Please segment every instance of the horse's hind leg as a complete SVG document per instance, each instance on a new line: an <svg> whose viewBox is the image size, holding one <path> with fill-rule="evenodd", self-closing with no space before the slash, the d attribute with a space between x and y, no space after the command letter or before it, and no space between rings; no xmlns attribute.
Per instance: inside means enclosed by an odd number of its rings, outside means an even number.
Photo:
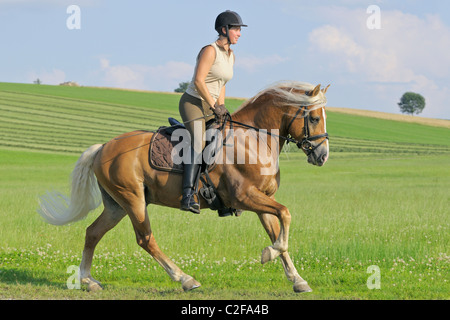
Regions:
<svg viewBox="0 0 450 320"><path fill-rule="evenodd" d="M95 248L98 243L104 235L107 232L117 225L126 214L126 213L100 186L104 205L104 209L102 213L86 230L85 244L80 269L80 277L81 283L87 285L89 291L101 290L102 288L101 284L91 276L90 272L91 270L92 260Z"/></svg>
<svg viewBox="0 0 450 320"><path fill-rule="evenodd" d="M167 257L160 249L155 239L151 229L148 215L145 201L143 195L139 196L139 192L137 192L132 194L130 193L127 199L127 205L124 207L130 216L136 236L137 243L153 257L165 270L174 281L181 282L183 290L186 291L200 287L200 284L192 277L186 274Z"/></svg>
<svg viewBox="0 0 450 320"><path fill-rule="evenodd" d="M311 292L312 290L307 283L298 273L287 251L284 251L280 256L284 269L286 275L289 280L294 283L293 288L295 292ZM270 214L258 214L260 220L271 240L273 244L278 237L280 232L280 228L278 220L276 217Z"/></svg>

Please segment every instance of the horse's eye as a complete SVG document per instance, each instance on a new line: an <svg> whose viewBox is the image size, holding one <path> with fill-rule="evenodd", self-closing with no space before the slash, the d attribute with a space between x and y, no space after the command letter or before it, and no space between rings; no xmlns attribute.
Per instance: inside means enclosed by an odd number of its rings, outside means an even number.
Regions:
<svg viewBox="0 0 450 320"><path fill-rule="evenodd" d="M320 117L312 117L311 115L310 119L311 123L315 124L319 123L320 119Z"/></svg>

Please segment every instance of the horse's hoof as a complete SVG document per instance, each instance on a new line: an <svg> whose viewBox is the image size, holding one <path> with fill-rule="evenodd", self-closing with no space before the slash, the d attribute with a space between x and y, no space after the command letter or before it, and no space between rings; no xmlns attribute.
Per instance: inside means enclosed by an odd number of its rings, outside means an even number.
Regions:
<svg viewBox="0 0 450 320"><path fill-rule="evenodd" d="M312 290L309 285L308 285L306 281L301 281L303 282L298 282L293 285L294 292L298 293L311 292L312 292Z"/></svg>
<svg viewBox="0 0 450 320"><path fill-rule="evenodd" d="M201 286L201 284L194 279L195 278L190 277L182 283L182 287L184 291L188 291L192 290Z"/></svg>
<svg viewBox="0 0 450 320"><path fill-rule="evenodd" d="M81 279L81 284L86 285L87 285L87 290L90 292L94 292L103 290L102 284L91 277L88 277L86 278Z"/></svg>
<svg viewBox="0 0 450 320"><path fill-rule="evenodd" d="M100 283L94 282L90 282L88 285L87 289L89 292L93 292L102 291L103 289L102 285Z"/></svg>
<svg viewBox="0 0 450 320"><path fill-rule="evenodd" d="M269 246L262 250L261 263L263 264L269 261L271 261L273 260L280 255L280 251L279 251L275 249L271 246Z"/></svg>

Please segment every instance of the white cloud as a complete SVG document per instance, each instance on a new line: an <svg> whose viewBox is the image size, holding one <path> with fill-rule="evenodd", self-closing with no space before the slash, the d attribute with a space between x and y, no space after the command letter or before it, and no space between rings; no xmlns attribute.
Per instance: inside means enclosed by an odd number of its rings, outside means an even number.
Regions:
<svg viewBox="0 0 450 320"><path fill-rule="evenodd" d="M194 68L192 65L183 62L173 61L169 61L162 65L153 67L149 67L148 73L156 79L166 80L179 81L191 80L193 74Z"/></svg>
<svg viewBox="0 0 450 320"><path fill-rule="evenodd" d="M53 69L50 72L45 70L38 72L30 72L27 77L28 81L28 82L32 82L36 80L36 79L40 79L42 83L43 84L54 85L58 85L63 82L65 82L66 77L65 72L59 69Z"/></svg>
<svg viewBox="0 0 450 320"><path fill-rule="evenodd" d="M149 90L164 91L171 91L177 87L180 82L187 81L191 79L193 72L193 66L183 62L173 61L166 62L165 64L156 66L138 65L112 65L109 60L102 58L100 60L101 73L105 84L110 86L124 88Z"/></svg>
<svg viewBox="0 0 450 320"><path fill-rule="evenodd" d="M101 68L104 78L104 79L107 84L115 87L126 88L142 89L144 85L144 80L145 72L138 66L125 66L121 65L111 66L109 60L102 58L100 61Z"/></svg>
<svg viewBox="0 0 450 320"><path fill-rule="evenodd" d="M450 59L446 58L450 48L450 29L442 23L438 16L429 16L425 19L421 19L416 16L402 13L398 11L382 12L382 30L370 30L364 27L364 18L368 16L363 13L353 10L340 13L340 19L346 23L322 26L311 31L309 39L312 45L312 50L332 55L339 60L334 60L336 66L344 67L347 72L361 72L366 75L368 81L385 82L413 82L428 74L439 77L447 77L450 69Z"/></svg>
<svg viewBox="0 0 450 320"><path fill-rule="evenodd" d="M427 100L427 106L424 113L428 116L439 116L449 97L448 79L450 78L450 60L447 55L450 50L450 28L436 15L427 15L423 18L398 11L381 11L381 30L369 30L366 26L366 20L369 15L363 10L352 10L344 8L335 8L333 13L328 10L323 14L329 18L329 23L316 28L309 34L310 48L310 54L321 61L330 71L348 76L355 83L374 83L379 91L385 93L389 91L382 87L396 85L398 90L409 90L418 92L424 95Z"/></svg>

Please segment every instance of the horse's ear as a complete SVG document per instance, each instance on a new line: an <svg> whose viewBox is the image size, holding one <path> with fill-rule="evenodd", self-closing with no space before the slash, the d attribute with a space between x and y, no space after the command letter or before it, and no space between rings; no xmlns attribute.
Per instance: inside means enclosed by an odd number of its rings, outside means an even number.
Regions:
<svg viewBox="0 0 450 320"><path fill-rule="evenodd" d="M324 95L326 93L331 84L330 84L324 89L322 89Z"/></svg>
<svg viewBox="0 0 450 320"><path fill-rule="evenodd" d="M313 97L314 97L319 94L320 90L321 84L319 84L311 91L306 92L306 95Z"/></svg>

